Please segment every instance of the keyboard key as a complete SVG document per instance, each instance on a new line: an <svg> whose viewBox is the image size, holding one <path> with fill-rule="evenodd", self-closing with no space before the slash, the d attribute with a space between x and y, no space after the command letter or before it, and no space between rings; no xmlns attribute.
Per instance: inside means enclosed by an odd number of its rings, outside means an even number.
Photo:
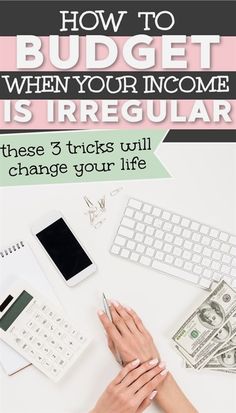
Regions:
<svg viewBox="0 0 236 413"><path fill-rule="evenodd" d="M203 248L203 246L199 244L195 244L193 248L193 251L200 254L202 252Z"/></svg>
<svg viewBox="0 0 236 413"><path fill-rule="evenodd" d="M131 250L133 250L135 248L136 244L134 241L129 240L126 245L127 248Z"/></svg>
<svg viewBox="0 0 236 413"><path fill-rule="evenodd" d="M212 255L212 258L219 261L220 259L221 261L222 255L220 252L216 251L214 251Z"/></svg>
<svg viewBox="0 0 236 413"><path fill-rule="evenodd" d="M149 257L153 257L155 252L156 251L152 248L148 247L146 250L145 254Z"/></svg>
<svg viewBox="0 0 236 413"><path fill-rule="evenodd" d="M174 236L172 234L168 233L167 233L164 238L165 241L169 243L172 243L174 238Z"/></svg>
<svg viewBox="0 0 236 413"><path fill-rule="evenodd" d="M180 258L176 258L174 262L174 265L178 267L183 267L184 261Z"/></svg>
<svg viewBox="0 0 236 413"><path fill-rule="evenodd" d="M165 222L163 226L163 230L166 231L171 231L173 225L171 223L167 222Z"/></svg>
<svg viewBox="0 0 236 413"><path fill-rule="evenodd" d="M228 242L227 241L229 237L229 235L227 233L223 232L221 232L219 236L219 239L224 242Z"/></svg>
<svg viewBox="0 0 236 413"><path fill-rule="evenodd" d="M235 247L236 245L236 236L230 236L228 243L229 241L229 243L234 245Z"/></svg>
<svg viewBox="0 0 236 413"><path fill-rule="evenodd" d="M135 209L136 209L140 210L142 206L142 203L139 201L131 198L128 203L129 206Z"/></svg>
<svg viewBox="0 0 236 413"><path fill-rule="evenodd" d="M162 261L165 254L161 251L157 251L155 257L156 259Z"/></svg>
<svg viewBox="0 0 236 413"><path fill-rule="evenodd" d="M212 269L218 271L219 271L221 265L220 264L218 261L212 261L211 266Z"/></svg>
<svg viewBox="0 0 236 413"><path fill-rule="evenodd" d="M203 258L202 261L202 265L206 267L209 267L211 263L211 260L208 258Z"/></svg>
<svg viewBox="0 0 236 413"><path fill-rule="evenodd" d="M219 232L219 231L215 229L211 229L209 235L209 236L214 238L218 238Z"/></svg>
<svg viewBox="0 0 236 413"><path fill-rule="evenodd" d="M152 210L152 206L149 204L144 204L142 210L146 213L150 214Z"/></svg>
<svg viewBox="0 0 236 413"><path fill-rule="evenodd" d="M211 243L211 247L217 249L217 251L220 247L221 243L217 240L213 240Z"/></svg>
<svg viewBox="0 0 236 413"><path fill-rule="evenodd" d="M173 233L176 235L180 235L182 232L182 228L180 227L181 226L175 225L173 229Z"/></svg>
<svg viewBox="0 0 236 413"><path fill-rule="evenodd" d="M144 244L149 246L153 246L152 245L154 241L153 238L152 238L148 236L146 236L144 240Z"/></svg>
<svg viewBox="0 0 236 413"><path fill-rule="evenodd" d="M134 214L134 210L130 208L126 208L124 215L128 217L132 218Z"/></svg>
<svg viewBox="0 0 236 413"><path fill-rule="evenodd" d="M222 275L216 272L214 272L213 275L213 277L212 277L214 281L219 282L221 280L222 276Z"/></svg>
<svg viewBox="0 0 236 413"><path fill-rule="evenodd" d="M169 253L172 251L173 247L171 244L165 243L163 249L164 252Z"/></svg>
<svg viewBox="0 0 236 413"><path fill-rule="evenodd" d="M114 240L115 244L116 244L120 246L124 246L127 240L125 240L127 239L120 236L118 236L115 238L115 242Z"/></svg>
<svg viewBox="0 0 236 413"><path fill-rule="evenodd" d="M202 257L198 254L193 254L192 261L195 263L200 263L202 259Z"/></svg>
<svg viewBox="0 0 236 413"><path fill-rule="evenodd" d="M190 220L186 218L182 218L181 222L181 226L186 227L184 228L188 228L190 224Z"/></svg>
<svg viewBox="0 0 236 413"><path fill-rule="evenodd" d="M203 276L207 278L211 278L213 273L211 270L205 268L203 271Z"/></svg>
<svg viewBox="0 0 236 413"><path fill-rule="evenodd" d="M171 218L171 221L175 224L179 224L181 217L179 215L175 214L173 214Z"/></svg>
<svg viewBox="0 0 236 413"><path fill-rule="evenodd" d="M140 232L143 232L145 229L145 225L139 222L138 222L136 226L136 230Z"/></svg>
<svg viewBox="0 0 236 413"><path fill-rule="evenodd" d="M118 231L119 234L124 236L128 238L133 238L134 234L134 231L125 227L120 226L119 230Z"/></svg>
<svg viewBox="0 0 236 413"><path fill-rule="evenodd" d="M144 216L145 215L141 212L136 212L134 216L134 219L138 221L142 221Z"/></svg>
<svg viewBox="0 0 236 413"><path fill-rule="evenodd" d="M205 236L203 236L201 240L202 245L207 246L209 246L211 239L209 237Z"/></svg>
<svg viewBox="0 0 236 413"><path fill-rule="evenodd" d="M130 253L130 251L128 249L124 248L121 250L121 257L125 258L129 258L128 257Z"/></svg>
<svg viewBox="0 0 236 413"><path fill-rule="evenodd" d="M159 217L161 213L161 209L156 207L155 206L152 212L153 215L157 217Z"/></svg>
<svg viewBox="0 0 236 413"><path fill-rule="evenodd" d="M222 258L222 262L228 264L232 261L232 256L225 254L224 254ZM232 265L234 265L233 262Z"/></svg>
<svg viewBox="0 0 236 413"><path fill-rule="evenodd" d="M193 269L193 272L198 275L199 275L202 273L202 269L203 270L201 266L197 265L195 265Z"/></svg>
<svg viewBox="0 0 236 413"><path fill-rule="evenodd" d="M193 264L192 262L185 262L184 266L184 270L192 272Z"/></svg>
<svg viewBox="0 0 236 413"><path fill-rule="evenodd" d="M186 240L184 243L184 248L190 250L192 249L193 243L190 241Z"/></svg>
<svg viewBox="0 0 236 413"><path fill-rule="evenodd" d="M134 252L132 252L130 256L130 259L133 261L137 262L140 256L140 255Z"/></svg>
<svg viewBox="0 0 236 413"><path fill-rule="evenodd" d="M182 235L183 237L189 239L191 235L191 231L190 231L186 229L184 229Z"/></svg>
<svg viewBox="0 0 236 413"><path fill-rule="evenodd" d="M201 225L197 222L193 221L190 226L190 229L194 231L198 231L200 226Z"/></svg>
<svg viewBox="0 0 236 413"><path fill-rule="evenodd" d="M176 246L173 250L173 254L178 257L181 256L182 252L181 248L177 247Z"/></svg>
<svg viewBox="0 0 236 413"><path fill-rule="evenodd" d="M144 222L149 225L152 224L154 218L150 215L146 215L144 219Z"/></svg>
<svg viewBox="0 0 236 413"><path fill-rule="evenodd" d="M183 259L188 260L188 261L191 260L192 254L193 253L188 250L184 250L184 251L182 255Z"/></svg>
<svg viewBox="0 0 236 413"><path fill-rule="evenodd" d="M221 267L221 271L222 273L227 275L231 273L230 272L231 268L227 265L223 264Z"/></svg>
<svg viewBox="0 0 236 413"><path fill-rule="evenodd" d="M198 233L193 233L192 236L192 240L195 242L200 242L200 241L202 237L202 235Z"/></svg>
<svg viewBox="0 0 236 413"><path fill-rule="evenodd" d="M139 262L144 265L147 266L149 266L151 262L151 258L144 256L141 257Z"/></svg>
<svg viewBox="0 0 236 413"><path fill-rule="evenodd" d="M236 257L236 247L232 247L230 251L230 254L234 257Z"/></svg>
<svg viewBox="0 0 236 413"><path fill-rule="evenodd" d="M112 249L111 250L112 253L115 254L119 254L121 248L116 245L113 245Z"/></svg>
<svg viewBox="0 0 236 413"><path fill-rule="evenodd" d="M121 225L125 226L129 228L133 229L135 225L135 221L129 218L125 217L122 220Z"/></svg>
<svg viewBox="0 0 236 413"><path fill-rule="evenodd" d="M236 277L236 268L232 268L230 274L232 277Z"/></svg>
<svg viewBox="0 0 236 413"><path fill-rule="evenodd" d="M163 219L168 221L168 219L169 221L171 217L171 213L167 211L163 211L162 216Z"/></svg>
<svg viewBox="0 0 236 413"><path fill-rule="evenodd" d="M182 238L177 236L177 238L176 236L173 243L175 244L173 245L180 246L184 243L182 242L184 242Z"/></svg>
<svg viewBox="0 0 236 413"><path fill-rule="evenodd" d="M155 219L154 223L154 227L159 228L159 229L162 228L164 221L160 219Z"/></svg>
<svg viewBox="0 0 236 413"><path fill-rule="evenodd" d="M158 229L157 231L156 229L155 236L156 238L161 239L163 238L164 234L164 232L163 231Z"/></svg>
<svg viewBox="0 0 236 413"><path fill-rule="evenodd" d="M153 227L149 226L147 226L145 232L146 234L152 236L154 233L155 229Z"/></svg>
<svg viewBox="0 0 236 413"><path fill-rule="evenodd" d="M157 239L156 241L155 239L154 246L157 250L158 249L162 249L163 245L163 241Z"/></svg>
<svg viewBox="0 0 236 413"><path fill-rule="evenodd" d="M209 227L205 225L201 225L200 229L200 233L206 235L208 234L210 228Z"/></svg>
<svg viewBox="0 0 236 413"><path fill-rule="evenodd" d="M175 268L174 272L176 277L179 278L192 282L196 284L198 283L199 277L196 275L186 271L185 271L179 267L177 271ZM152 264L152 267L158 270L166 273L170 273L170 268L169 264L164 263L156 260L154 260Z"/></svg>
<svg viewBox="0 0 236 413"><path fill-rule="evenodd" d="M225 253L229 253L230 249L230 245L225 243L224 242L221 246L221 251Z"/></svg>
<svg viewBox="0 0 236 413"><path fill-rule="evenodd" d="M212 253L212 250L206 247L203 249L203 255L208 256L206 257L211 257Z"/></svg>
<svg viewBox="0 0 236 413"><path fill-rule="evenodd" d="M168 254L165 256L165 262L169 264L172 264L174 260L174 257L172 255Z"/></svg>
<svg viewBox="0 0 236 413"><path fill-rule="evenodd" d="M135 238L134 237L135 241L140 242L142 242L144 238L144 234L140 233L136 233Z"/></svg>
<svg viewBox="0 0 236 413"><path fill-rule="evenodd" d="M145 250L145 246L142 244L137 244L136 249L137 252L139 253L143 253Z"/></svg>

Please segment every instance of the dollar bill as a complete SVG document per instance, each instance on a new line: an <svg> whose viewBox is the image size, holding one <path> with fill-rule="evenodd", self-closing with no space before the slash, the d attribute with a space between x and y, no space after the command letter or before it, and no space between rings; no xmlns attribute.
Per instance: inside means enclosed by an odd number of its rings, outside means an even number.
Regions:
<svg viewBox="0 0 236 413"><path fill-rule="evenodd" d="M236 293L225 281L221 281L213 291L185 322L174 335L172 339L175 347L185 359L193 368L198 369L202 368L213 355L224 346L225 341L221 340L221 335L227 334L223 328L227 323L231 323L232 317L236 315ZM232 325L230 324L231 329L228 338L232 337Z"/></svg>
<svg viewBox="0 0 236 413"><path fill-rule="evenodd" d="M229 350L226 352L219 355L215 356L207 362L204 368L211 369L215 369L228 370L233 369L231 370L236 370L236 348Z"/></svg>
<svg viewBox="0 0 236 413"><path fill-rule="evenodd" d="M230 322L225 324L220 331L217 336L218 340L220 340L224 342L224 346L219 350L216 352L215 356L226 352L235 348L236 346L236 312L231 319Z"/></svg>

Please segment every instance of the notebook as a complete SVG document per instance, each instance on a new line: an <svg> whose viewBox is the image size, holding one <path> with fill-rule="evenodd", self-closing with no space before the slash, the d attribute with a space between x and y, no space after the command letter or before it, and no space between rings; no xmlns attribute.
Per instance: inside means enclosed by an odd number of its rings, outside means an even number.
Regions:
<svg viewBox="0 0 236 413"><path fill-rule="evenodd" d="M17 279L21 278L29 283L51 301L58 305L59 304L51 286L40 267L30 247L22 241L21 241L1 251L0 252L0 275L1 294L9 288ZM0 340L0 362L5 371L9 376L30 365L28 361L26 360L8 345Z"/></svg>

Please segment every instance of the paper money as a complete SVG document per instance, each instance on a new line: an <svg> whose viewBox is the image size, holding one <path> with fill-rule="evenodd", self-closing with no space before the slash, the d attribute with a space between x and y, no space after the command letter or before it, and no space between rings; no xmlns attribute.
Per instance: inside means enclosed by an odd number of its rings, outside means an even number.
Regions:
<svg viewBox="0 0 236 413"><path fill-rule="evenodd" d="M236 309L236 293L225 281L221 281L209 296L204 301L185 322L174 335L172 339L176 348L180 353L193 368L198 369L202 368L213 355L219 350L225 346L225 341L222 337L228 337L228 341L232 338L232 334L236 334L236 325L232 322L236 320Z"/></svg>
<svg viewBox="0 0 236 413"><path fill-rule="evenodd" d="M210 360L207 363L204 367L204 368L211 369L231 370L236 370L236 348L235 348L219 355L214 357Z"/></svg>

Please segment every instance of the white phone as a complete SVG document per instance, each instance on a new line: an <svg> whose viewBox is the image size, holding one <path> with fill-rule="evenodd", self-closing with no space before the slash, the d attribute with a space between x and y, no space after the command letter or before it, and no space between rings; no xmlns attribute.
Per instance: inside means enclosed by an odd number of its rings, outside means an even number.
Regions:
<svg viewBox="0 0 236 413"><path fill-rule="evenodd" d="M33 225L32 230L33 233L44 248L52 261L64 279L68 286L74 286L95 272L97 268L95 264L85 249L69 227L61 213L57 211L54 211L47 215L41 218L38 222Z"/></svg>

